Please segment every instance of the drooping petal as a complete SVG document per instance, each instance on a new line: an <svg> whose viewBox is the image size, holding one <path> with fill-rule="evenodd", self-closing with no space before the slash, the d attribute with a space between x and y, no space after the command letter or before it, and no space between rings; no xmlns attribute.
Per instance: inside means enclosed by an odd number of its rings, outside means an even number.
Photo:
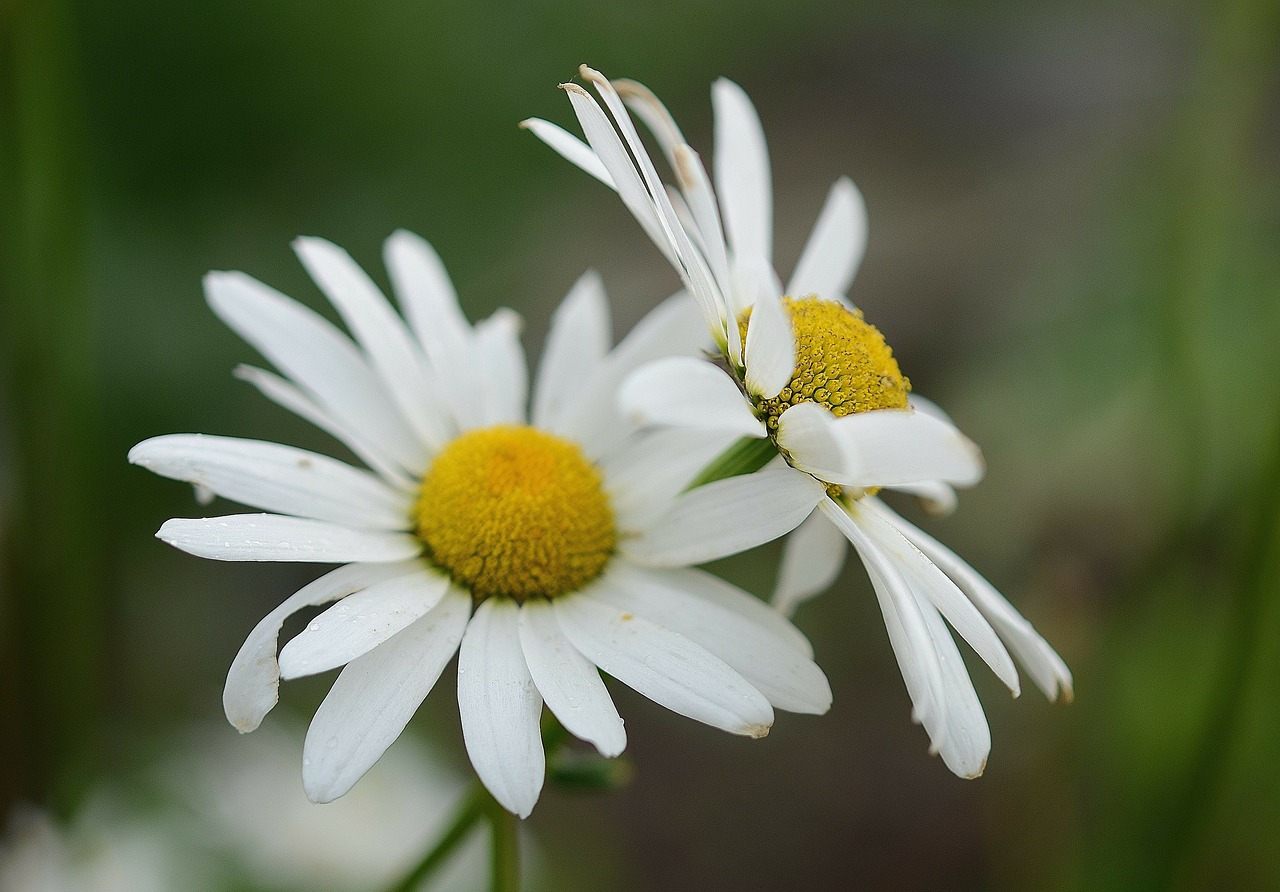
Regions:
<svg viewBox="0 0 1280 892"><path fill-rule="evenodd" d="M950 424L929 414L912 410L880 409L850 415L837 419L831 427L846 449L847 475L829 482L862 487L887 486L916 483L925 480L938 480L960 486L969 486L981 479L984 469L981 454L976 445Z"/></svg>
<svg viewBox="0 0 1280 892"><path fill-rule="evenodd" d="M773 723L773 710L764 695L717 657L685 637L611 605L592 595L590 589L554 600L552 607L567 638L584 656L607 673L652 700L677 713L731 733L762 738Z"/></svg>
<svg viewBox="0 0 1280 892"><path fill-rule="evenodd" d="M787 293L795 297L814 295L824 299L835 300L847 294L866 249L868 227L865 203L858 189L848 177L842 177L834 184L788 285Z"/></svg>
<svg viewBox="0 0 1280 892"><path fill-rule="evenodd" d="M785 616L791 615L800 604L826 590L835 581L844 565L848 544L841 532L820 512L814 512L786 539L777 583L772 601L774 608Z"/></svg>
<svg viewBox="0 0 1280 892"><path fill-rule="evenodd" d="M789 464L822 480L832 481L844 478L848 472L846 450L833 428L836 419L824 406L809 401L790 406L778 419L777 444L787 453Z"/></svg>
<svg viewBox="0 0 1280 892"><path fill-rule="evenodd" d="M308 798L315 803L327 803L345 794L364 775L396 739L439 678L458 647L467 624L471 603L465 592L450 590L436 607L378 647L345 666L313 718L304 744L303 783Z"/></svg>
<svg viewBox="0 0 1280 892"><path fill-rule="evenodd" d="M933 748L952 772L961 778L972 779L979 777L985 769L991 746L990 731L984 712L960 653L937 609L924 597L917 592L917 603L934 645L942 672L944 696L947 704L947 724L937 738L930 729Z"/></svg>
<svg viewBox="0 0 1280 892"><path fill-rule="evenodd" d="M570 734L593 744L604 757L615 757L625 749L626 736L622 721L597 669L565 638L549 602L534 599L527 602L520 609L519 633L521 643L530 674L547 706Z"/></svg>
<svg viewBox="0 0 1280 892"><path fill-rule="evenodd" d="M440 384L443 398L447 401L460 428L469 429L482 423L477 402L476 370L473 366L472 348L473 330L460 309L455 290L440 258L428 242L408 231L398 230L384 242L384 260L400 305Z"/></svg>
<svg viewBox="0 0 1280 892"><path fill-rule="evenodd" d="M705 360L692 357L668 357L647 364L630 374L618 392L618 402L623 411L638 425L653 424L711 430L722 430L753 437L765 437L764 424L756 417L747 400L727 373Z"/></svg>
<svg viewBox="0 0 1280 892"><path fill-rule="evenodd" d="M416 571L421 566L416 560L394 563L345 565L315 580L298 591L260 621L246 639L233 661L228 673L223 698L224 709L229 722L243 734L256 729L278 700L279 670L276 654L279 632L285 620L297 611L343 598L374 584Z"/></svg>
<svg viewBox="0 0 1280 892"><path fill-rule="evenodd" d="M279 659L281 677L288 679L319 673L341 666L363 655L393 636L425 614L439 603L449 585L448 578L436 570L424 567L412 573L374 584L342 600L317 617L282 649Z"/></svg>
<svg viewBox="0 0 1280 892"><path fill-rule="evenodd" d="M776 295L762 295L755 302L748 326L745 348L745 382L748 392L763 399L773 399L788 384L795 372L796 346L794 331L787 311Z"/></svg>
<svg viewBox="0 0 1280 892"><path fill-rule="evenodd" d="M293 245L306 269L333 305L364 350L370 364L406 421L420 439L435 452L457 433L443 402L440 387L408 329L377 286L344 249L320 238L298 238Z"/></svg>
<svg viewBox="0 0 1280 892"><path fill-rule="evenodd" d="M519 608L507 598L491 598L479 605L461 644L458 672L458 700L463 733L468 755L482 783L503 807L523 818L531 813L543 786L545 763L539 721L543 702L525 660L519 636Z"/></svg>
<svg viewBox="0 0 1280 892"><path fill-rule="evenodd" d="M553 315L535 385L531 418L536 426L553 429L566 406L572 405L579 394L599 372L599 368L608 352L612 339L609 307L603 284L597 272L588 271L575 284Z"/></svg>
<svg viewBox="0 0 1280 892"><path fill-rule="evenodd" d="M593 595L617 608L639 616L690 639L726 663L768 698L773 707L801 713L823 714L830 708L832 695L826 677L808 655L791 646L790 636L782 637L755 621L751 605L760 601L738 589L735 598L722 596L718 603L683 588L678 578L622 565L610 573L607 584L593 589Z"/></svg>
<svg viewBox="0 0 1280 892"><path fill-rule="evenodd" d="M364 431L405 469L418 473L430 459L427 449L412 432L381 383L352 342L325 319L295 301L244 274L236 272L211 272L205 276L206 299L219 317L343 424L344 429Z"/></svg>
<svg viewBox="0 0 1280 892"><path fill-rule="evenodd" d="M790 468L769 469L700 486L677 498L671 509L632 539L624 540L620 547L625 556L642 565L657 567L687 566L702 563L743 551L782 536L800 524L824 496L824 486L810 476Z"/></svg>
<svg viewBox="0 0 1280 892"><path fill-rule="evenodd" d="M617 192L617 186L604 164L600 160L590 146L555 124L538 118L531 118L520 122L521 127L528 130L549 147L571 163Z"/></svg>
<svg viewBox="0 0 1280 892"><path fill-rule="evenodd" d="M859 501L852 510L856 512L859 525L876 544L899 568L917 595L926 599L943 614L948 621L1010 690L1016 696L1021 692L1016 669L1000 638L982 614L949 577L904 537L892 522L895 515L877 499L868 497Z"/></svg>
<svg viewBox="0 0 1280 892"><path fill-rule="evenodd" d="M769 158L763 130L755 108L742 87L722 77L714 83L712 94L714 117L714 161L716 189L722 208L730 244L736 256L754 255L769 261L772 255L772 190Z"/></svg>
<svg viewBox="0 0 1280 892"><path fill-rule="evenodd" d="M1048 643L1031 625L990 583L950 549L902 518L893 513L889 518L903 534L945 573L954 580L994 627L1014 653L1037 685L1051 701L1061 696L1068 701L1072 699L1072 674L1062 659Z"/></svg>
<svg viewBox="0 0 1280 892"><path fill-rule="evenodd" d="M160 475L201 486L215 494L263 510L335 522L362 528L393 530L408 529L413 496L391 488L372 475L326 456L270 442L194 434L159 436L139 443L130 450L129 461Z"/></svg>
<svg viewBox="0 0 1280 892"><path fill-rule="evenodd" d="M403 491L411 491L416 484L390 454L386 453L376 441L363 432L350 429L330 412L322 408L294 385L277 375L262 369L242 364L234 370L235 376L251 384L268 399L316 426L341 442L392 486Z"/></svg>
<svg viewBox="0 0 1280 892"><path fill-rule="evenodd" d="M331 563L400 561L421 553L421 542L410 534L352 528L317 520L269 514L246 514L207 518L177 518L167 521L156 534L162 541L196 556L225 561L270 561Z"/></svg>
<svg viewBox="0 0 1280 892"><path fill-rule="evenodd" d="M523 423L526 416L526 403L528 392L528 373L525 355L519 339L524 320L516 313L508 309L501 309L476 326L474 367L478 369L481 383L480 393L486 424Z"/></svg>
<svg viewBox="0 0 1280 892"><path fill-rule="evenodd" d="M948 721L946 693L941 664L926 622L908 582L892 561L884 555L843 507L830 499L824 499L819 506L824 515L845 535L858 551L873 585L894 653L913 704L913 720L925 726L932 740L940 740L945 733Z"/></svg>

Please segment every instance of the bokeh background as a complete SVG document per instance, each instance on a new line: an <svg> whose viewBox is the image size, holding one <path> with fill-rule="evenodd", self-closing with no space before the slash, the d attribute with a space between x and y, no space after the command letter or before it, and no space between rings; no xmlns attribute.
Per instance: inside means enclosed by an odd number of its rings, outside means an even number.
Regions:
<svg viewBox="0 0 1280 892"><path fill-rule="evenodd" d="M976 660L972 667L992 725L994 753L982 780L958 781L925 752L866 577L857 565L798 615L834 685L835 707L826 718L782 716L767 740L749 743L697 727L620 688L636 782L609 797L549 790L528 824L556 887L599 890L1280 889L1280 167L1280 11L1274 1L859 3L320 2L3 0L0 4L0 352L0 814L33 802L65 826L108 784L142 813L157 803L139 782L159 762L203 777L189 736L238 739L218 718L224 670L253 623L315 572L304 567L219 565L176 553L151 537L165 517L202 514L188 489L125 464L128 446L155 433L204 431L335 448L228 374L253 356L204 306L199 279L207 269L242 269L320 309L322 302L288 248L296 234L323 235L348 248L381 282L380 241L398 226L418 231L441 251L473 319L507 303L526 315L526 345L535 356L553 306L585 267L599 268L613 297L619 335L678 283L615 197L515 127L530 114L573 124L558 84L582 62L650 84L709 158L711 81L726 74L751 92L766 125L775 172L778 268L789 270L834 178L849 173L866 193L872 224L869 251L851 296L884 332L918 391L939 400L984 448L990 474L946 520L898 505L986 573L1059 649L1076 674L1076 703L1051 706L1032 688L1014 702ZM466 774L448 673L410 728L454 776ZM290 682L268 724L294 728L309 718L330 680ZM778 551L766 549L715 568L761 596L770 593ZM232 871L226 888L292 888Z"/></svg>

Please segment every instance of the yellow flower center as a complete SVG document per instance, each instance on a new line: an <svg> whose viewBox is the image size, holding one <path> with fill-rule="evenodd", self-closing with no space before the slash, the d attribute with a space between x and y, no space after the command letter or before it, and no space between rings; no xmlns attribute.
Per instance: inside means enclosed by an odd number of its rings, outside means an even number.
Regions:
<svg viewBox="0 0 1280 892"><path fill-rule="evenodd" d="M600 472L575 444L529 426L503 425L468 432L453 440L436 458L422 480L416 508L417 534L427 546L427 556L472 594L477 603L491 596L506 596L521 602L533 596L551 598L579 589L599 575L613 553L617 537L613 515Z"/></svg>
<svg viewBox="0 0 1280 892"><path fill-rule="evenodd" d="M838 417L878 409L907 407L910 382L902 373L880 331L865 321L860 311L847 309L841 303L808 297L784 297L783 302L790 313L796 341L796 364L793 377L774 399L756 401L756 408L771 433L776 432L779 418L788 407L805 402L819 403ZM739 323L744 341L750 310Z"/></svg>

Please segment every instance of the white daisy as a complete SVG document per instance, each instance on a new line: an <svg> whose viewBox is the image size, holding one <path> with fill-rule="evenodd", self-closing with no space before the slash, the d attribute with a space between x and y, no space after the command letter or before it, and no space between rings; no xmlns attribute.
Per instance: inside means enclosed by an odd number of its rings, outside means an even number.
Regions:
<svg viewBox="0 0 1280 892"><path fill-rule="evenodd" d="M919 721L951 770L966 778L981 774L990 748L989 728L960 655L943 619L966 640L1016 695L1020 682L1005 645L1014 651L1047 697L1071 696L1071 674L1056 653L997 591L956 555L899 517L875 496L881 487L911 492L939 512L955 507L954 487L975 484L984 473L980 452L935 405L913 395L883 337L844 297L866 248L866 206L850 179L837 181L785 290L772 265L772 199L768 153L757 113L742 88L724 79L715 83L715 184L663 105L644 86L626 80L613 83L584 65L580 74L597 89L602 105L578 84L563 84L588 142L537 118L523 123L560 154L616 190L693 294L722 355L718 364L682 356L666 358L641 367L625 382L619 398L631 418L652 424L737 434L745 439L733 452L742 467L758 467L776 456L826 486L817 512L788 539L774 605L786 612L829 586L840 572L847 540L857 549L871 577ZM637 132L628 108L651 130L675 175L676 187L664 185Z"/></svg>
<svg viewBox="0 0 1280 892"><path fill-rule="evenodd" d="M322 803L343 795L393 742L458 650L458 700L467 751L480 778L501 805L523 817L533 809L543 782L544 756L538 725L544 702L568 730L613 757L625 747L624 727L596 667L675 712L737 734L762 737L773 722L773 707L820 714L829 708L830 690L803 636L760 601L706 573L687 568L774 539L798 525L823 495L821 484L790 469L682 492L718 445L684 431L637 436L615 407L617 384L636 366L660 356L697 349L687 299L677 296L654 311L612 351L607 299L596 275L587 273L556 311L532 398L532 425L526 423L527 372L515 313L503 309L474 327L467 323L438 257L423 240L401 231L386 241L385 258L408 327L350 255L326 241L306 238L294 245L303 263L354 335L355 343L316 313L240 272L211 272L204 283L213 310L286 376L251 368L240 373L267 396L335 435L374 471L280 444L200 435L160 436L133 447L131 462L270 513L168 521L157 536L184 551L217 560L343 563L287 599L252 631L231 668L223 698L227 717L241 732L255 729L277 700L278 681L345 666L311 723L304 750L304 784L309 797ZM280 626L295 610L339 601L318 616L275 656Z"/></svg>

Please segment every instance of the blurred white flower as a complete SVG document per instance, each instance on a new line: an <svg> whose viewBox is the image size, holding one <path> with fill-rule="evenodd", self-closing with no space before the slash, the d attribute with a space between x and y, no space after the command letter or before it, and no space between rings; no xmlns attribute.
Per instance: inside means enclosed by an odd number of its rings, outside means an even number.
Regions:
<svg viewBox="0 0 1280 892"><path fill-rule="evenodd" d="M330 458L274 443L196 435L161 436L134 446L130 461L271 513L168 521L158 537L197 556L236 561L300 561L344 564L288 598L253 630L232 665L223 699L227 717L240 731L253 731L277 700L278 681L346 666L313 719L304 748L303 781L309 798L325 803L345 794L398 736L455 652L459 652L458 700L467 752L483 784L506 809L527 817L543 785L545 761L539 726L544 701L566 729L613 757L626 746L623 725L597 668L676 712L736 734L762 737L773 722L773 708L822 714L830 706L830 690L803 635L754 597L690 566L741 551L790 532L823 496L823 485L790 467L682 492L726 439L677 430L638 437L616 408L618 382L645 361L696 350L701 339L683 296L661 305L612 351L608 304L598 276L585 274L556 312L532 397L532 426L526 420L527 373L516 314L503 309L473 328L464 318L440 260L426 242L402 231L386 241L385 258L408 326L345 251L320 239L299 239L295 249L354 336L354 342L317 314L242 273L210 273L205 286L214 311L277 366L287 378L253 368L242 373L266 395L337 437L374 469L367 472ZM323 612L276 655L278 631L292 612L338 600Z"/></svg>
<svg viewBox="0 0 1280 892"><path fill-rule="evenodd" d="M768 154L759 118L744 90L725 79L715 83L715 184L663 105L644 86L628 81L612 82L584 65L580 73L599 93L600 103L578 84L563 84L588 142L537 118L523 123L561 155L614 189L678 272L723 354L718 364L688 357L668 357L643 366L625 381L619 399L632 420L682 430L701 430L759 441L763 459L776 455L825 489L816 514L789 538L774 604L786 613L831 585L841 568L848 538L868 568L918 720L952 772L970 778L982 773L990 748L989 728L948 622L1017 695L1020 681L1005 645L1013 650L1048 697L1071 696L1071 676L1062 660L1001 595L957 556L892 512L875 495L883 487L911 492L939 512L955 507L954 487L974 485L985 472L979 451L933 403L915 397L883 337L845 297L865 249L867 228L864 200L847 177L837 181L785 290L772 264L772 190ZM675 188L664 184L640 138L628 108L651 130L675 175Z"/></svg>
<svg viewBox="0 0 1280 892"><path fill-rule="evenodd" d="M318 889L353 892L386 886L407 872L444 831L464 793L464 779L412 737L386 755L358 789L333 806L319 809L305 797L296 767L296 750L302 734L272 726L244 741L234 741L216 729L200 727L167 742L165 759L139 774L116 779L91 793L86 804L63 829L34 808L16 812L0 848L0 892L216 892L228 889ZM432 875L432 892L463 892L481 887L487 882L488 858L484 832L476 832ZM537 878L537 852L526 847L527 873ZM121 795L126 783L133 796Z"/></svg>

